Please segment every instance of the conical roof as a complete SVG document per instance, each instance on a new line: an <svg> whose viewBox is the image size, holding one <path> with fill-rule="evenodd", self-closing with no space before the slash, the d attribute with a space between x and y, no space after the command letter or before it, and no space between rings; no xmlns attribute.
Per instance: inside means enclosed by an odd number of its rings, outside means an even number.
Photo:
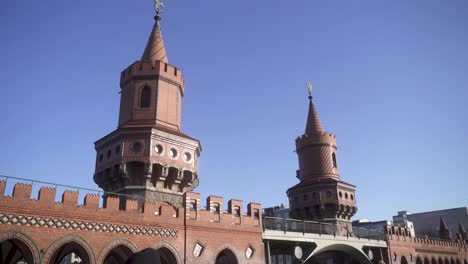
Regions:
<svg viewBox="0 0 468 264"><path fill-rule="evenodd" d="M167 63L168 63L168 61L166 51L164 45L162 34L159 25L157 18L150 36L141 60L142 61L152 61L153 63L156 61L161 61Z"/></svg>
<svg viewBox="0 0 468 264"><path fill-rule="evenodd" d="M309 110L308 114L306 127L305 132L305 134L313 134L317 133L325 131L324 130L322 124L317 111L312 100L312 96L309 96Z"/></svg>

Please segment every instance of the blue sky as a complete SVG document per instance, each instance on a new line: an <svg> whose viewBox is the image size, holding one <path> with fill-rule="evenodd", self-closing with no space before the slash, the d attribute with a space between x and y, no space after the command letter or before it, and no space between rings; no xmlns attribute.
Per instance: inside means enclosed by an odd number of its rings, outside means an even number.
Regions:
<svg viewBox="0 0 468 264"><path fill-rule="evenodd" d="M287 202L286 189L297 183L295 172L298 166L293 140L304 131L308 104L305 81L314 83L314 100L325 129L336 134L338 142L338 160L342 180L357 185L356 197L359 211L355 218L388 219L399 210L419 211L468 206L468 50L468 0L443 1L427 0L403 1L313 1L309 0L281 1L167 1L162 26L169 62L183 70L186 86L183 108L183 132L201 140L203 148L199 166L200 185L196 190L205 197L210 194L262 203L265 207ZM0 174L93 188L97 188L92 179L95 157L93 142L117 127L120 71L140 58L152 27L152 0L126 1L121 0L43 1L10 0L3 3L0 11L1 100L0 144L2 148Z"/></svg>

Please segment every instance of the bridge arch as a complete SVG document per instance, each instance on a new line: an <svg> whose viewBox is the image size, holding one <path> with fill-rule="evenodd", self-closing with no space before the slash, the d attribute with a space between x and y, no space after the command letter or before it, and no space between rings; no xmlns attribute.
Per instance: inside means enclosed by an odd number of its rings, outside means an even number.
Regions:
<svg viewBox="0 0 468 264"><path fill-rule="evenodd" d="M372 264L372 263L367 256L362 250L349 245L343 244L333 244L318 249L318 250L314 251L312 255L312 259L319 259L321 258L328 253L333 252L338 252L346 254L349 258L350 255L355 262L357 262L361 264Z"/></svg>
<svg viewBox="0 0 468 264"><path fill-rule="evenodd" d="M0 263L16 263L21 260L22 260L28 263L40 263L40 257L39 252L37 247L31 238L25 234L20 231L10 231L8 232L0 233L0 247L6 251L3 257L0 258Z"/></svg>

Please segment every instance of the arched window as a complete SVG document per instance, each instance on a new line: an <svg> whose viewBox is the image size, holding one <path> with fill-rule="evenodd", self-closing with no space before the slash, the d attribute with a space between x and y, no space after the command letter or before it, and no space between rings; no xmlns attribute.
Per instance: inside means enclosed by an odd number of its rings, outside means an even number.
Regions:
<svg viewBox="0 0 468 264"><path fill-rule="evenodd" d="M334 168L337 168L336 154L334 153L332 153L332 157L333 165Z"/></svg>
<svg viewBox="0 0 468 264"><path fill-rule="evenodd" d="M139 107L142 108L148 108L150 107L151 97L151 88L148 86L146 86L142 88L140 92L140 100Z"/></svg>

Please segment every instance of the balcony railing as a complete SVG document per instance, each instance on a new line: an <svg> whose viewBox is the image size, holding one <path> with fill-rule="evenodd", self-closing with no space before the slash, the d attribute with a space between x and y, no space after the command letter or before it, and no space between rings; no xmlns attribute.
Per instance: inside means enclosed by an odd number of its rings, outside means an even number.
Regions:
<svg viewBox="0 0 468 264"><path fill-rule="evenodd" d="M269 217L263 217L263 230L273 230L287 232L297 232L305 234L308 233L323 235L343 236L350 237L355 237L360 239L385 240L387 235L382 231L366 229L362 228L352 227L352 230L346 230L342 225L338 225L329 223L325 223L310 221L305 221L292 219Z"/></svg>

